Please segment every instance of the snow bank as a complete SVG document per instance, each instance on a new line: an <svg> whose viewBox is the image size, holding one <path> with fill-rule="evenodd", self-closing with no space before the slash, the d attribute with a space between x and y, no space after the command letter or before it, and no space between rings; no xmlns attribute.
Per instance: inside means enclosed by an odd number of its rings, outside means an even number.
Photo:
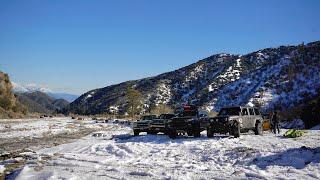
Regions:
<svg viewBox="0 0 320 180"><path fill-rule="evenodd" d="M0 165L0 174L4 173L5 170L5 166L4 165Z"/></svg>

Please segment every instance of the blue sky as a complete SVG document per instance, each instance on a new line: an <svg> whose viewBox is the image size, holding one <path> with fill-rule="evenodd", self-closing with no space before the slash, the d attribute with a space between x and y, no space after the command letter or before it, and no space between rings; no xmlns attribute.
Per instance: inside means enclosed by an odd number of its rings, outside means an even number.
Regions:
<svg viewBox="0 0 320 180"><path fill-rule="evenodd" d="M267 1L255 0L240 1L232 0L198 0L163 0L159 1L153 0L46 0L0 0L0 70L10 74L12 81L23 84L33 83L45 85L55 91L66 92L80 94L89 90L128 80L132 80L154 75L173 70L197 61L210 55L223 52L239 54L243 54L264 48L320 40L320 1L302 0L271 0Z"/></svg>

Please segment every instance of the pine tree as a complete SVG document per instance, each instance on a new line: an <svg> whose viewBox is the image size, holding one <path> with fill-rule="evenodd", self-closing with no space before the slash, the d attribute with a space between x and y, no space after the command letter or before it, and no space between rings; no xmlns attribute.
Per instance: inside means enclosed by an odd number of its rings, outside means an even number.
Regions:
<svg viewBox="0 0 320 180"><path fill-rule="evenodd" d="M173 113L173 109L169 106L165 104L159 104L159 105L154 107L153 109L152 107L151 113L154 114L160 115L163 114L168 114Z"/></svg>
<svg viewBox="0 0 320 180"><path fill-rule="evenodd" d="M134 118L134 116L140 112L141 104L141 93L137 90L133 89L132 87L128 87L126 92L126 96L127 102L126 110L132 119Z"/></svg>

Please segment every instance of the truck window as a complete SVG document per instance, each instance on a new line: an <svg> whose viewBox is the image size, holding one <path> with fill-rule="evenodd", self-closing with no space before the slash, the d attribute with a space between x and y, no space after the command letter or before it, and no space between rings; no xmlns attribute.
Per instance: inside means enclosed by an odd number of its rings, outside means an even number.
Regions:
<svg viewBox="0 0 320 180"><path fill-rule="evenodd" d="M254 115L254 111L253 108L249 108L249 111L250 115Z"/></svg>
<svg viewBox="0 0 320 180"><path fill-rule="evenodd" d="M248 111L247 108L243 108L242 111L243 116L244 115L248 115Z"/></svg>
<svg viewBox="0 0 320 180"><path fill-rule="evenodd" d="M142 115L141 120L152 120L158 118L154 115L148 115L147 116L143 116Z"/></svg>
<svg viewBox="0 0 320 180"><path fill-rule="evenodd" d="M160 115L159 119L170 119L174 117L174 115L172 114L163 114L161 115Z"/></svg>
<svg viewBox="0 0 320 180"><path fill-rule="evenodd" d="M219 113L218 115L220 116L229 115L239 115L239 114L241 111L240 107L234 107L230 108L222 108Z"/></svg>
<svg viewBox="0 0 320 180"><path fill-rule="evenodd" d="M260 115L260 113L258 109L256 108L254 108L255 114L256 115Z"/></svg>

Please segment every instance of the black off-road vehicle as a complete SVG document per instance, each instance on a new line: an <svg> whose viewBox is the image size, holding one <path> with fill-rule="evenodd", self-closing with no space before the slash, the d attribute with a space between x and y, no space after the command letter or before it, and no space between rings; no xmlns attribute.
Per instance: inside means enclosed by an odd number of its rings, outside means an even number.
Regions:
<svg viewBox="0 0 320 180"><path fill-rule="evenodd" d="M169 120L175 117L175 115L173 114L161 114L158 118L152 121L149 126L149 130L150 134L156 134L160 132L165 133L163 134L167 134L167 124L168 120Z"/></svg>
<svg viewBox="0 0 320 180"><path fill-rule="evenodd" d="M252 130L254 131L256 135L261 135L263 132L263 119L260 112L258 108L252 107L248 107L238 106L236 107L232 107L222 108L219 113L217 117L209 118L209 124L207 128L207 135L209 138L214 136L215 133L227 134L232 135L235 137L239 137L241 132L249 132L247 131Z"/></svg>
<svg viewBox="0 0 320 180"><path fill-rule="evenodd" d="M186 134L189 136L200 137L200 135L201 131L205 130L207 126L205 122L202 122L207 118L202 118L208 115L204 113L199 113L198 109L196 106L192 105L185 105L183 108L182 112L176 117L172 118L172 119L167 121L167 134L168 134L170 138L177 138L175 137L179 135L177 134Z"/></svg>
<svg viewBox="0 0 320 180"><path fill-rule="evenodd" d="M142 116L141 119L133 123L133 131L135 136L138 136L140 132L145 132L150 133L149 130L149 126L151 122L155 119L157 119L157 116L155 115L144 115L146 116Z"/></svg>

